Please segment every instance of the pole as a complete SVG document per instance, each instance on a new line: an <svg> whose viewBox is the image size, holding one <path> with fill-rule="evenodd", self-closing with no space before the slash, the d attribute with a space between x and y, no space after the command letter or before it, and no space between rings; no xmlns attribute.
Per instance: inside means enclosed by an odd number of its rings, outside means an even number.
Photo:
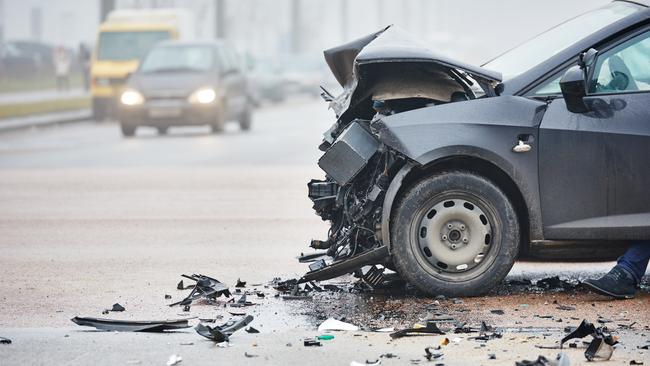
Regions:
<svg viewBox="0 0 650 366"><path fill-rule="evenodd" d="M301 52L301 22L300 24L301 17L300 0L291 0L290 7L290 46L291 52L295 54Z"/></svg>
<svg viewBox="0 0 650 366"><path fill-rule="evenodd" d="M0 0L0 42L3 42L4 40L4 0Z"/></svg>
<svg viewBox="0 0 650 366"><path fill-rule="evenodd" d="M348 5L347 0L341 0L340 4L341 18L341 32L343 40L343 42L347 42L349 39L349 29L348 24L349 26L348 11Z"/></svg>
<svg viewBox="0 0 650 366"><path fill-rule="evenodd" d="M226 30L226 7L225 0L215 0L215 37L218 39L224 39L227 37Z"/></svg>
<svg viewBox="0 0 650 366"><path fill-rule="evenodd" d="M115 7L115 0L100 0L100 22L104 22L106 19L108 15Z"/></svg>
<svg viewBox="0 0 650 366"><path fill-rule="evenodd" d="M378 2L376 3L377 10L378 28L385 27L387 24L386 25L385 0L375 0Z"/></svg>

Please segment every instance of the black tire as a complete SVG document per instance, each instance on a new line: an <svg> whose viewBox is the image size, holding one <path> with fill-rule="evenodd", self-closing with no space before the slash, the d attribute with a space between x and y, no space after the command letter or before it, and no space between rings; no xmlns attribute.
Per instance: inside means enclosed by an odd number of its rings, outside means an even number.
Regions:
<svg viewBox="0 0 650 366"><path fill-rule="evenodd" d="M123 137L130 137L134 136L137 128L137 126L131 125L121 121L120 126Z"/></svg>
<svg viewBox="0 0 650 366"><path fill-rule="evenodd" d="M108 112L107 114L108 106L106 100L101 99L97 98L93 98L92 103L92 110L93 118L96 122L100 122L104 121L107 117Z"/></svg>
<svg viewBox="0 0 650 366"><path fill-rule="evenodd" d="M398 272L410 283L429 295L462 296L478 296L484 294L502 281L511 269L518 255L520 239L519 224L514 208L506 196L495 184L481 176L469 172L451 171L431 176L421 180L405 191L397 203L391 222L392 259Z"/></svg>
<svg viewBox="0 0 650 366"><path fill-rule="evenodd" d="M245 109L239 119L239 122L241 130L245 131L249 131L251 129L252 123L252 108L249 104L245 108Z"/></svg>
<svg viewBox="0 0 650 366"><path fill-rule="evenodd" d="M209 126L211 127L211 131L213 134L217 134L223 132L225 124L225 116L224 105L222 102L222 105L217 109L215 117L213 123Z"/></svg>
<svg viewBox="0 0 650 366"><path fill-rule="evenodd" d="M160 126L162 127L157 127L158 134L161 135L167 135L169 127L165 126Z"/></svg>

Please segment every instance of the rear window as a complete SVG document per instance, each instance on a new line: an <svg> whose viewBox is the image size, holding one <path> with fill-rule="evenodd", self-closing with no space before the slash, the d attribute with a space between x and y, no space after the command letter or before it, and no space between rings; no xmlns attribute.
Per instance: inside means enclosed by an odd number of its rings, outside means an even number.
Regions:
<svg viewBox="0 0 650 366"><path fill-rule="evenodd" d="M99 37L97 49L97 60L138 60L146 54L154 45L160 41L170 39L172 35L167 31L137 31L127 32L102 32Z"/></svg>

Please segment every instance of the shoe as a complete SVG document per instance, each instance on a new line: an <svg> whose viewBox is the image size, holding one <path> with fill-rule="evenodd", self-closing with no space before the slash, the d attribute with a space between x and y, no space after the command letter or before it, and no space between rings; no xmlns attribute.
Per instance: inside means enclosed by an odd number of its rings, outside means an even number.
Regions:
<svg viewBox="0 0 650 366"><path fill-rule="evenodd" d="M635 297L636 291L636 282L632 275L627 271L619 266L615 266L609 273L598 279L589 279L583 282L584 285L591 290L602 295L609 296L618 299L630 299Z"/></svg>

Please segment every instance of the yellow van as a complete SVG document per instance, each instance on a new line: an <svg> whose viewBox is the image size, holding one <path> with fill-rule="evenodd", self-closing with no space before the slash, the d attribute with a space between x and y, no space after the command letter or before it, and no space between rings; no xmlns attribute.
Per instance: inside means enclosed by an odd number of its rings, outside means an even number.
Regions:
<svg viewBox="0 0 650 366"><path fill-rule="evenodd" d="M171 39L192 39L191 25L188 11L184 9L156 9L138 10L129 9L113 11L109 14L106 21L100 25L98 37L92 60L91 71L91 88L93 115L96 120L102 120L109 116L114 115L117 100L130 74L136 70L140 59L156 44L161 41Z"/></svg>

